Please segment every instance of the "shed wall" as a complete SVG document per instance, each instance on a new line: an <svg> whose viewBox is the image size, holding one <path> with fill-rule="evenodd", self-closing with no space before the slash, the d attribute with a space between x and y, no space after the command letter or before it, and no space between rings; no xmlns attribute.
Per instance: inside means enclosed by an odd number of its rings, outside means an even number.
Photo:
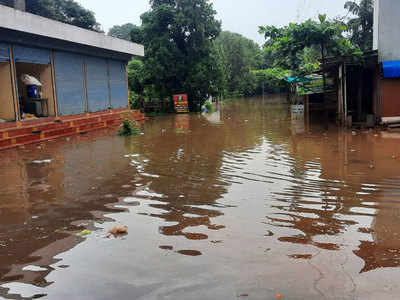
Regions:
<svg viewBox="0 0 400 300"><path fill-rule="evenodd" d="M14 58L16 62L20 62L31 63L47 65L50 64L50 51L49 49L30 47L15 45L14 48Z"/></svg>
<svg viewBox="0 0 400 300"><path fill-rule="evenodd" d="M10 60L9 51L9 45L6 43L0 43L0 62L5 62Z"/></svg>
<svg viewBox="0 0 400 300"><path fill-rule="evenodd" d="M108 71L107 60L101 58L91 57L86 57L85 61L86 65L87 86L88 104L88 108L90 112L94 112L107 110L110 106L109 100L108 83Z"/></svg>
<svg viewBox="0 0 400 300"><path fill-rule="evenodd" d="M381 92L381 106L382 112L381 110L382 117L391 117L400 116L400 79L385 79L380 82Z"/></svg>
<svg viewBox="0 0 400 300"><path fill-rule="evenodd" d="M111 97L111 105L113 109L124 108L128 107L128 95L127 84L126 71L126 67L125 63L121 61L109 60L110 87Z"/></svg>
<svg viewBox="0 0 400 300"><path fill-rule="evenodd" d="M54 61L56 85L57 89L58 109L59 115L64 115L83 114L86 110L86 101L84 85L83 62L83 56L78 54L56 51L54 54Z"/></svg>

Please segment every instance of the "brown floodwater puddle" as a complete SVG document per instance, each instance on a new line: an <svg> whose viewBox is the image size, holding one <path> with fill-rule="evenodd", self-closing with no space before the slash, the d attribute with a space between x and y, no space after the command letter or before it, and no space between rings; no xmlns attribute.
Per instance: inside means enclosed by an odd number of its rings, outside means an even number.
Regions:
<svg viewBox="0 0 400 300"><path fill-rule="evenodd" d="M261 99L247 99L228 102L209 115L175 115L156 117L143 124L144 135L133 137L118 137L113 129L48 142L0 152L0 298L12 299L233 299L245 295L250 299L274 299L278 293L285 299L394 299L400 292L397 278L400 274L400 134L393 132L366 131L347 131L322 123L318 115L306 120L291 120L288 106L280 102L278 95ZM128 226L128 234L111 236L108 232L115 225Z"/></svg>

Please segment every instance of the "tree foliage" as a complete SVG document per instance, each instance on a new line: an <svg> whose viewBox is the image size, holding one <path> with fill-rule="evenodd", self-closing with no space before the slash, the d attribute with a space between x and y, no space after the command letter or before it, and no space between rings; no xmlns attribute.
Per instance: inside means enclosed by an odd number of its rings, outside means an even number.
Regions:
<svg viewBox="0 0 400 300"><path fill-rule="evenodd" d="M262 92L275 92L279 89L285 88L284 81L285 78L290 75L290 70L287 70L279 68L266 68L268 69L251 70L252 74L255 75L257 82L257 86L262 89Z"/></svg>
<svg viewBox="0 0 400 300"><path fill-rule="evenodd" d="M272 67L291 70L293 74L311 72L319 67L319 61L325 56L334 56L357 55L361 54L360 49L352 44L343 34L348 29L343 23L337 20L328 20L325 15L319 15L319 21L315 21L310 19L302 23L291 23L287 26L281 28L277 28L272 26L260 27L260 33L264 34L266 41L266 53L272 58L273 62Z"/></svg>
<svg viewBox="0 0 400 300"><path fill-rule="evenodd" d="M373 38L373 21L374 5L373 0L361 0L359 3L355 1L347 1L344 7L351 13L356 17L350 19L347 24L348 30L351 36L350 39L351 42L359 47L362 51L367 52L372 50Z"/></svg>
<svg viewBox="0 0 400 300"><path fill-rule="evenodd" d="M84 8L78 3L72 0L30 0L26 2L26 11L35 14L58 21L74 25L79 27L96 31L100 31L100 24L96 20L94 13L89 10Z"/></svg>
<svg viewBox="0 0 400 300"><path fill-rule="evenodd" d="M130 90L134 92L136 94L143 95L145 86L145 81L144 83L145 75L144 62L140 59L134 58L128 63L128 82Z"/></svg>
<svg viewBox="0 0 400 300"><path fill-rule="evenodd" d="M151 10L141 15L142 23L143 44L146 50L146 55L144 62L146 81L151 82L155 91L160 98L168 97L175 93L183 92L188 93L191 106L193 102L204 101L208 95L216 92L215 87L220 79L215 76L220 72L215 72L216 66L215 58L212 47L213 40L220 34L220 22L215 19L216 13L211 3L207 0L151 0Z"/></svg>
<svg viewBox="0 0 400 300"><path fill-rule="evenodd" d="M140 29L139 27L131 23L125 23L127 24L119 25L115 25L109 29L108 35L113 37L130 41L131 39L131 31L134 30Z"/></svg>
<svg viewBox="0 0 400 300"><path fill-rule="evenodd" d="M237 33L233 33L228 31L223 31L217 38L214 43L214 48L221 66L222 75L224 77L222 81L224 85L223 90L229 94L238 94L248 96L254 94L256 81L250 70L258 69L261 61L261 51L259 46L253 41Z"/></svg>

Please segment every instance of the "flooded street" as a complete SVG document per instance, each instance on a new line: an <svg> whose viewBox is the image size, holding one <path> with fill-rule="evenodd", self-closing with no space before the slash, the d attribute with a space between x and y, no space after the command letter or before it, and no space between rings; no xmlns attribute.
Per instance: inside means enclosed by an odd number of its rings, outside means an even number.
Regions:
<svg viewBox="0 0 400 300"><path fill-rule="evenodd" d="M144 135L133 137L118 137L113 129L0 152L0 298L11 299L223 299L336 299L396 299L400 293L400 133L365 131L345 131L330 125L328 130L315 118L310 121L291 121L289 107L279 102L278 95L264 99L247 99L227 102L212 114L171 115L152 118L143 125ZM106 232L115 225L126 225L129 229L126 235L111 237ZM90 230L91 234L81 235L82 230Z"/></svg>

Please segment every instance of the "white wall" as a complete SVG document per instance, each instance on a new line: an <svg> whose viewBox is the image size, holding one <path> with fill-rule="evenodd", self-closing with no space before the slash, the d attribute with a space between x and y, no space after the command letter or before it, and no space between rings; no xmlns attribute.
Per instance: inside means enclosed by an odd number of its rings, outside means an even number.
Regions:
<svg viewBox="0 0 400 300"><path fill-rule="evenodd" d="M376 31L374 38L375 42L378 47L379 57L379 61L387 61L400 60L400 0L376 0L377 11L375 13L375 17L377 21L374 28L374 32Z"/></svg>

